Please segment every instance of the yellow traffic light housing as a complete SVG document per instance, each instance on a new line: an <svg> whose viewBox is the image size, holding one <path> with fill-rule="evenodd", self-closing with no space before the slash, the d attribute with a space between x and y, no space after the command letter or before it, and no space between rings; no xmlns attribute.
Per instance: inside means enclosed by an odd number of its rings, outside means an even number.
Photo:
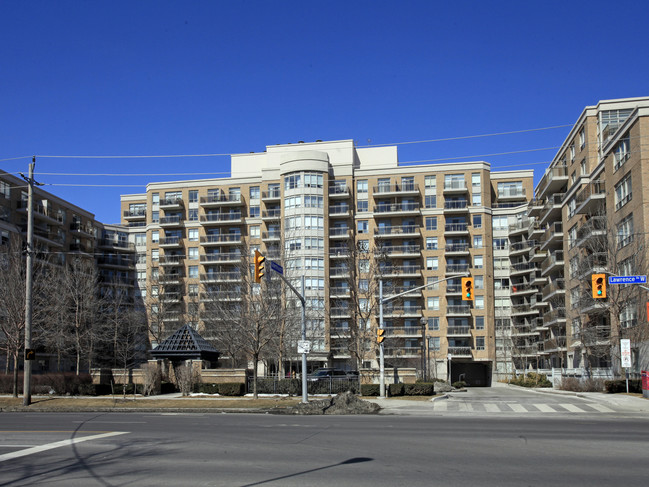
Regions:
<svg viewBox="0 0 649 487"><path fill-rule="evenodd" d="M474 279L471 277L466 277L461 279L462 295L462 300L473 301L474 299Z"/></svg>
<svg viewBox="0 0 649 487"><path fill-rule="evenodd" d="M385 338L385 329L377 329L377 343L381 344L384 340Z"/></svg>
<svg viewBox="0 0 649 487"><path fill-rule="evenodd" d="M265 274L265 265L264 265L266 258L257 250L255 250L254 263L254 275L256 283L260 283Z"/></svg>
<svg viewBox="0 0 649 487"><path fill-rule="evenodd" d="M592 297L595 299L601 299L606 298L606 274L592 274Z"/></svg>

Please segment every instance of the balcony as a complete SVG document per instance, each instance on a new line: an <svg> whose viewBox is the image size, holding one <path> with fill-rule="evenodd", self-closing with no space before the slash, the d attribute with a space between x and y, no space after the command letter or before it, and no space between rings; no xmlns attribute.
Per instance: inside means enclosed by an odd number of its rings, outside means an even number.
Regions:
<svg viewBox="0 0 649 487"><path fill-rule="evenodd" d="M534 223L534 219L530 218L523 218L518 220L514 223L508 225L508 232L510 235L514 235L526 232L529 230L530 226Z"/></svg>
<svg viewBox="0 0 649 487"><path fill-rule="evenodd" d="M421 306L394 306L384 305L383 313L384 317L421 317Z"/></svg>
<svg viewBox="0 0 649 487"><path fill-rule="evenodd" d="M543 318L544 326L549 327L561 323L565 324L566 318L565 308L561 307L552 310L548 312L544 313Z"/></svg>
<svg viewBox="0 0 649 487"><path fill-rule="evenodd" d="M468 263L451 263L446 265L445 272L446 275L453 274L460 274L469 272L470 264Z"/></svg>
<svg viewBox="0 0 649 487"><path fill-rule="evenodd" d="M229 234L208 235L200 237L200 243L205 246L224 245L230 245L237 244L241 243L242 239L241 234L235 233Z"/></svg>
<svg viewBox="0 0 649 487"><path fill-rule="evenodd" d="M531 314L536 314L539 312L530 305L531 304L525 303L521 303L519 304L513 304L511 310L511 317L520 316Z"/></svg>
<svg viewBox="0 0 649 487"><path fill-rule="evenodd" d="M373 212L382 216L399 216L418 215L420 212L420 203L412 203L400 202L402 203L379 204L373 208Z"/></svg>
<svg viewBox="0 0 649 487"><path fill-rule="evenodd" d="M332 239L348 239L350 236L350 229L347 227L335 227L329 229L329 238Z"/></svg>
<svg viewBox="0 0 649 487"><path fill-rule="evenodd" d="M348 306L341 306L337 307L332 307L330 308L330 312L329 314L331 318L350 318L352 314L352 309Z"/></svg>
<svg viewBox="0 0 649 487"><path fill-rule="evenodd" d="M446 195L446 193L468 193L468 188L466 182L463 180L456 180L454 181L445 181L444 184L443 191Z"/></svg>
<svg viewBox="0 0 649 487"><path fill-rule="evenodd" d="M471 312L471 307L468 305L450 305L446 307L446 312L447 316L470 316Z"/></svg>
<svg viewBox="0 0 649 487"><path fill-rule="evenodd" d="M454 244L452 243L445 246L445 254L448 255L455 255L453 256L469 254L470 247L469 243L456 243Z"/></svg>
<svg viewBox="0 0 649 487"><path fill-rule="evenodd" d="M238 264L241 262L242 254L239 252L230 252L226 253L221 253L205 254L200 256L200 262L203 264L215 263L232 264Z"/></svg>
<svg viewBox="0 0 649 487"><path fill-rule="evenodd" d="M97 261L98 265L103 266L110 267L114 267L126 269L132 268L134 264L134 260L132 256L106 255L108 256L98 256Z"/></svg>
<svg viewBox="0 0 649 487"><path fill-rule="evenodd" d="M171 210L177 210L183 208L183 201L181 197L174 197L170 198L160 199L159 204L160 209Z"/></svg>
<svg viewBox="0 0 649 487"><path fill-rule="evenodd" d="M70 225L70 231L74 234L79 234L86 237L94 238L94 233L93 226L89 223L85 224L85 225L80 222L71 222Z"/></svg>
<svg viewBox="0 0 649 487"><path fill-rule="evenodd" d="M421 265L405 265L403 266L384 266L379 269L379 275L391 275L397 277L419 277L421 272Z"/></svg>
<svg viewBox="0 0 649 487"><path fill-rule="evenodd" d="M204 225L213 225L242 223L242 216L241 212L233 212L229 213L209 213L205 215L201 215L200 220Z"/></svg>
<svg viewBox="0 0 649 487"><path fill-rule="evenodd" d="M459 213L463 213L468 211L469 206L467 200L452 200L444 202L444 213L446 214Z"/></svg>
<svg viewBox="0 0 649 487"><path fill-rule="evenodd" d="M520 263L515 263L511 265L510 270L510 274L512 277L518 275L524 274L528 274L531 272L536 270L536 265L532 263L528 262L518 262Z"/></svg>
<svg viewBox="0 0 649 487"><path fill-rule="evenodd" d="M444 227L444 232L445 236L448 235L468 235L469 232L467 223L447 223Z"/></svg>
<svg viewBox="0 0 649 487"><path fill-rule="evenodd" d="M604 181L596 181L587 184L577 195L576 200L576 208L575 213L582 214L593 214L597 212L599 208L601 208L606 199L606 187Z"/></svg>
<svg viewBox="0 0 649 487"><path fill-rule="evenodd" d="M241 194L220 194L216 195L209 195L205 197L200 197L200 202L201 206L206 207L234 206L240 206L244 205L244 200Z"/></svg>
<svg viewBox="0 0 649 487"><path fill-rule="evenodd" d="M606 240L606 234L607 224L606 217L602 216L598 216L588 219L577 231L577 236L572 246L582 246L594 239L602 239ZM603 246L606 246L605 242Z"/></svg>
<svg viewBox="0 0 649 487"><path fill-rule="evenodd" d="M556 251L550 253L548 257L542 262L541 267L541 275L546 276L554 272L562 270L565 263L564 260L564 255L563 251Z"/></svg>
<svg viewBox="0 0 649 487"><path fill-rule="evenodd" d="M346 217L350 216L350 209L349 205L345 204L346 205L333 205L329 206L329 218L335 218Z"/></svg>
<svg viewBox="0 0 649 487"><path fill-rule="evenodd" d="M63 225L63 214L56 211L41 204L33 204L33 214L35 219L41 220L49 224L58 225ZM22 213L27 213L28 202L20 200L18 203L17 209Z"/></svg>
<svg viewBox="0 0 649 487"><path fill-rule="evenodd" d="M563 234L563 225L559 222L555 222L550 225L545 231L544 236L542 240L541 246L541 250L546 250L555 246L558 246L562 244Z"/></svg>
<svg viewBox="0 0 649 487"><path fill-rule="evenodd" d="M385 255L392 257L417 257L421 255L421 250L419 245L403 245L401 246L391 246L379 247L377 255L376 253L377 258L381 257Z"/></svg>
<svg viewBox="0 0 649 487"><path fill-rule="evenodd" d="M161 237L159 240L159 246L165 248L169 248L180 247L182 243L182 238L179 236L172 236L168 237Z"/></svg>
<svg viewBox="0 0 649 487"><path fill-rule="evenodd" d="M182 222L182 218L181 215L171 215L173 216L168 216L162 217L159 219L159 223L161 227L176 227L181 226Z"/></svg>
<svg viewBox="0 0 649 487"><path fill-rule="evenodd" d="M178 266L184 263L185 255L166 255L159 257L159 264L162 266Z"/></svg>
<svg viewBox="0 0 649 487"><path fill-rule="evenodd" d="M119 250L131 252L135 251L135 247L134 243L122 240L106 239L102 239L98 242L98 246L102 248L114 249Z"/></svg>
<svg viewBox="0 0 649 487"><path fill-rule="evenodd" d="M403 184L382 184L373 187L373 193L374 197L394 196L413 195L419 195L419 185L412 183L407 183Z"/></svg>
<svg viewBox="0 0 649 487"><path fill-rule="evenodd" d="M280 241L281 239L281 232L275 231L271 231L273 232L263 232L262 235L262 240L265 241Z"/></svg>
<svg viewBox="0 0 649 487"><path fill-rule="evenodd" d="M471 337L471 328L468 326L449 326L447 329L447 337Z"/></svg>
<svg viewBox="0 0 649 487"><path fill-rule="evenodd" d="M399 225L395 226L381 226L375 229L374 233L376 238L408 237L415 237L420 236L419 227L415 225Z"/></svg>
<svg viewBox="0 0 649 487"><path fill-rule="evenodd" d="M234 282L241 282L242 280L241 271L230 271L228 272L214 272L200 275L200 282L205 283Z"/></svg>
<svg viewBox="0 0 649 487"><path fill-rule="evenodd" d="M556 165L558 166L551 167L547 169L545 174L537 186L538 190L537 195L541 197L557 192L564 188L568 181L568 175L567 166L563 165Z"/></svg>
<svg viewBox="0 0 649 487"><path fill-rule="evenodd" d="M350 275L350 270L346 267L331 267L329 271L329 277L332 278L348 278Z"/></svg>
<svg viewBox="0 0 649 487"><path fill-rule="evenodd" d="M589 276L593 273L603 272L607 270L608 262L608 254L605 252L598 252L586 256L579 265L579 269L574 277L581 279L589 278Z"/></svg>
<svg viewBox="0 0 649 487"><path fill-rule="evenodd" d="M180 284L185 276L180 273L168 273L159 275L157 279L152 279L156 282L162 284Z"/></svg>
<svg viewBox="0 0 649 487"><path fill-rule="evenodd" d="M509 189L505 189L501 191L498 191L497 198L499 200L511 201L512 200L522 200L526 198L526 192L524 188L513 188Z"/></svg>
<svg viewBox="0 0 649 487"><path fill-rule="evenodd" d="M561 218L561 212L563 199L565 195L564 193L551 194L546 201L542 210L541 211L541 215L539 220L542 225L550 220L550 222L562 219Z"/></svg>
<svg viewBox="0 0 649 487"><path fill-rule="evenodd" d="M235 290L233 291L210 291L204 292L199 294L199 302L208 302L231 301L241 301L242 297L241 292Z"/></svg>
<svg viewBox="0 0 649 487"><path fill-rule="evenodd" d="M448 347L448 354L453 358L470 358L472 357L471 348L472 347Z"/></svg>
<svg viewBox="0 0 649 487"><path fill-rule="evenodd" d="M421 327L407 327L394 326L386 328L386 335L390 337L403 338L408 338L421 337L422 329Z"/></svg>
<svg viewBox="0 0 649 487"><path fill-rule="evenodd" d="M539 289L537 287L529 283L525 282L513 283L512 284L510 289L513 297L520 296L524 296L532 293L536 293Z"/></svg>
<svg viewBox="0 0 649 487"><path fill-rule="evenodd" d="M270 209L262 212L262 220L264 221L268 221L279 220L281 217L282 211L281 213L281 208L277 208L275 209Z"/></svg>
<svg viewBox="0 0 649 487"><path fill-rule="evenodd" d="M410 346L408 347L404 346L402 347L395 347L385 348L385 356L392 358L413 358L421 356L422 349L419 345L414 347Z"/></svg>
<svg viewBox="0 0 649 487"><path fill-rule="evenodd" d="M338 184L329 186L328 194L330 199L340 199L349 198L351 194L349 188L346 184Z"/></svg>
<svg viewBox="0 0 649 487"><path fill-rule="evenodd" d="M524 254L528 252L532 248L538 245L538 242L535 240L525 240L518 242L512 243L509 248L510 256L515 256Z"/></svg>
<svg viewBox="0 0 649 487"><path fill-rule="evenodd" d="M126 210L123 213L123 215L124 219L128 221L141 220L145 220L146 218L146 208L140 208L142 209Z"/></svg>
<svg viewBox="0 0 649 487"><path fill-rule="evenodd" d="M329 295L331 299L343 299L350 298L351 294L350 293L350 288L345 286L331 286L329 289Z"/></svg>
<svg viewBox="0 0 649 487"><path fill-rule="evenodd" d="M329 256L331 258L337 259L346 258L350 257L350 250L347 246L343 246L341 247L330 247Z"/></svg>
<svg viewBox="0 0 649 487"><path fill-rule="evenodd" d="M281 198L281 192L280 188L274 188L267 191L262 192L262 201L279 201Z"/></svg>

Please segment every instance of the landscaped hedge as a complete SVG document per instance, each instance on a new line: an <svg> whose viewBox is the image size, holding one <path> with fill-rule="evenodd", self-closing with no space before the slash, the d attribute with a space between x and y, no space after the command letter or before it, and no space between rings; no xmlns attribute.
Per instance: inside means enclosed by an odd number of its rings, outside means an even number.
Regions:
<svg viewBox="0 0 649 487"><path fill-rule="evenodd" d="M388 389L388 393L390 397L403 396L405 393L405 387L403 383L392 383L394 384L390 384Z"/></svg>
<svg viewBox="0 0 649 487"><path fill-rule="evenodd" d="M540 388L552 387L552 383L548 380L546 375L542 374L538 374L534 372L530 372L523 376L520 376L510 380L509 383L515 385L532 388L535 387L542 387Z"/></svg>
<svg viewBox="0 0 649 487"><path fill-rule="evenodd" d="M605 388L608 393L626 393L626 381L623 379L616 380L605 381ZM641 379L629 379L629 393L642 393L641 383Z"/></svg>
<svg viewBox="0 0 649 487"><path fill-rule="evenodd" d="M194 392L210 394L217 394L227 396L241 396L245 393L244 383L200 383L195 385Z"/></svg>
<svg viewBox="0 0 649 487"><path fill-rule="evenodd" d="M363 396L371 397L374 396L379 396L380 394L380 385L378 384L361 384L360 389L362 397Z"/></svg>
<svg viewBox="0 0 649 487"><path fill-rule="evenodd" d="M430 396L434 395L434 384L432 383L418 382L414 384L404 384L404 394L410 396Z"/></svg>
<svg viewBox="0 0 649 487"><path fill-rule="evenodd" d="M31 382L32 386L32 392L36 394L47 394L51 393L59 395L79 395L82 386L93 383L90 374L60 373L48 373L46 374L33 374ZM0 393L9 394L13 393L13 374L0 374ZM23 375L21 371L18 376L18 393L22 395L23 381Z"/></svg>

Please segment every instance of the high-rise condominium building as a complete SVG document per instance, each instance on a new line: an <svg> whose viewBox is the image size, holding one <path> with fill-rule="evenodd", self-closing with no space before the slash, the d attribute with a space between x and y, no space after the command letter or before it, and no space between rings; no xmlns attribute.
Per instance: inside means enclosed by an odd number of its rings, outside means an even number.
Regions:
<svg viewBox="0 0 649 487"><path fill-rule="evenodd" d="M447 378L447 365L451 360L453 380L461 376L477 384L487 384L496 369L496 323L504 318L495 314L494 303L509 300L508 233L511 222L522 221L533 189L533 171L491 172L489 163L478 162L426 165L399 165L396 147L358 148L349 140L268 146L263 153L232 155L230 178L150 183L146 193L122 196L123 223L129 226L138 252L137 274L144 300L157 303L149 309L161 337L188 321L203 331L214 317L206 303L215 299L237 299L236 293L249 292L240 285L255 249L283 266L287 278L299 289L304 275L308 318L307 333L311 346L309 369L325 365L349 368L377 366L376 330L380 314L379 297L384 296L385 365L416 367L422 375ZM463 274L474 278L475 295L472 300L463 299L460 285ZM285 359L294 361L296 348ZM219 334L218 324L207 333ZM493 267L496 258L503 268Z"/></svg>

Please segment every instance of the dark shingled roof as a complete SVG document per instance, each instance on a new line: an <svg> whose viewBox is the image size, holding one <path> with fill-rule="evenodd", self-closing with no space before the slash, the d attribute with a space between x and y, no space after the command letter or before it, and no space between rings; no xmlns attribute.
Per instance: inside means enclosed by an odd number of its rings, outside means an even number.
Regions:
<svg viewBox="0 0 649 487"><path fill-rule="evenodd" d="M163 359L181 360L196 359L206 359L212 361L217 360L220 354L217 349L213 346L189 325L186 324L175 332L151 351L152 357Z"/></svg>

